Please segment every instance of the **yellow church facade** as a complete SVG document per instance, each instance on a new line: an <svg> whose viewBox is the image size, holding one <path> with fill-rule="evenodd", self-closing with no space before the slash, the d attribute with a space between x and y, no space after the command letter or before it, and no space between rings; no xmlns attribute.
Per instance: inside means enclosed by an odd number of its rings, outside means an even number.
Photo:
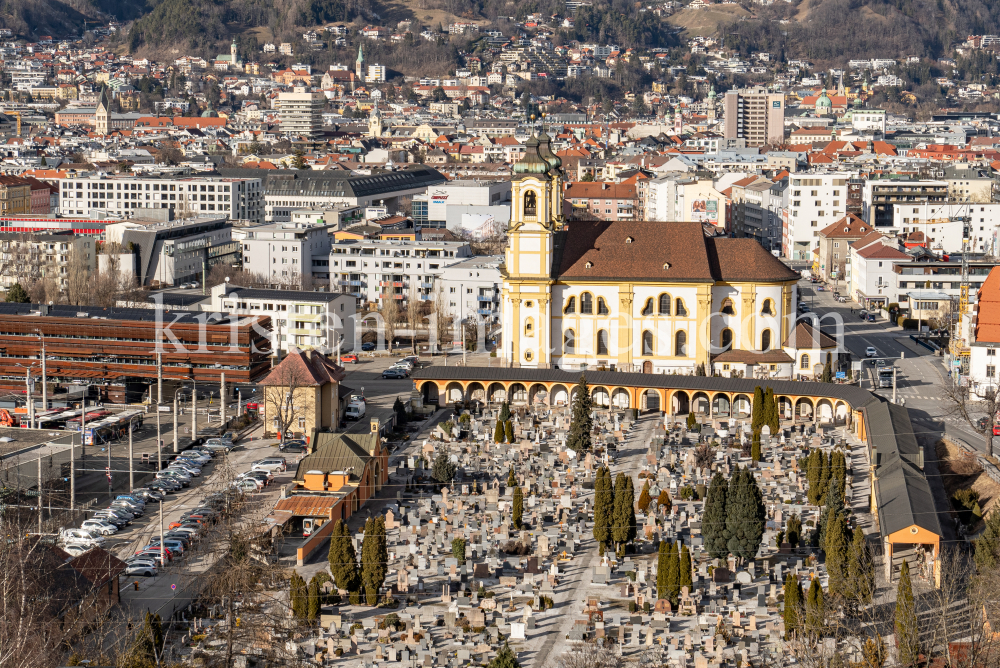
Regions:
<svg viewBox="0 0 1000 668"><path fill-rule="evenodd" d="M568 369L602 368L651 373L692 373L704 363L706 372L771 371L765 375L788 376L795 358L781 349L795 323L797 275L753 240L707 237L699 222L605 221L565 222L562 211L565 182L559 158L552 153L547 135L528 139L524 158L514 165L511 223L503 273L503 330L501 353L508 366Z"/></svg>

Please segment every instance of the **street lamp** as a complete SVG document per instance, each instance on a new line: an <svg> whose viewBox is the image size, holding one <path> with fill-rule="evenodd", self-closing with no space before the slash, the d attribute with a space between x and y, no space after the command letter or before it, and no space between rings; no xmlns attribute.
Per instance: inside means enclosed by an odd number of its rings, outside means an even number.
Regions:
<svg viewBox="0 0 1000 668"><path fill-rule="evenodd" d="M15 365L16 366L26 369L26 407L28 418L28 428L34 428L34 405L31 387L31 370L34 366L34 363L30 364L26 366L17 362Z"/></svg>
<svg viewBox="0 0 1000 668"><path fill-rule="evenodd" d="M42 377L43 411L48 410L47 396L46 369L46 363L45 340L44 335L39 328L35 328L33 331L39 335L41 344L41 359Z"/></svg>
<svg viewBox="0 0 1000 668"><path fill-rule="evenodd" d="M178 399L178 393L185 388L183 385L180 387L175 389L173 400L173 413L174 417L173 434L173 451L175 454L179 452L178 443L179 416ZM196 385L194 385L192 389L193 401L196 402ZM191 380L194 384L194 379L192 375L189 377L184 377L184 380ZM195 424L193 421L193 430ZM194 431L192 431L192 436L194 435ZM196 403L194 407L196 408Z"/></svg>

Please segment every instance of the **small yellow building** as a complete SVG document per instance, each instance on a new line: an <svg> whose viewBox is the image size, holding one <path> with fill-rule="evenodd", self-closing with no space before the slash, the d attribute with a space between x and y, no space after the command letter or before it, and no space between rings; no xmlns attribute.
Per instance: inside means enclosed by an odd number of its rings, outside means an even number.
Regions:
<svg viewBox="0 0 1000 668"><path fill-rule="evenodd" d="M271 434L308 435L315 431L336 430L340 424L343 406L351 391L340 384L346 373L343 368L319 352L314 350L302 351L294 347L261 383L264 388L263 417L266 432Z"/></svg>

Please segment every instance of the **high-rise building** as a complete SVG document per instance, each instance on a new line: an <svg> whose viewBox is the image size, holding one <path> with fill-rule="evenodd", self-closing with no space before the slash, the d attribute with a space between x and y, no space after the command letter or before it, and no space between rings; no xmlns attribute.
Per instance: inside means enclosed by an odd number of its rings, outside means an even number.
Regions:
<svg viewBox="0 0 1000 668"><path fill-rule="evenodd" d="M724 99L724 129L726 139L745 139L747 147L758 147L767 144L781 144L784 140L784 94L771 92L764 88L757 87L749 89L735 89L727 92Z"/></svg>
<svg viewBox="0 0 1000 668"><path fill-rule="evenodd" d="M312 137L319 133L322 127L322 114L326 101L325 95L320 92L310 92L304 87L295 87L292 93L279 93L278 99L280 105L279 114L280 126L283 133Z"/></svg>

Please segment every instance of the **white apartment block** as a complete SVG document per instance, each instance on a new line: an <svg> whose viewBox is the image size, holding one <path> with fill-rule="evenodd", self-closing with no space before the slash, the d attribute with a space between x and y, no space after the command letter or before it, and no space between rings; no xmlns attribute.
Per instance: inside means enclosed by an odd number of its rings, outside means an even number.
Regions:
<svg viewBox="0 0 1000 668"><path fill-rule="evenodd" d="M812 250L818 246L819 231L846 215L847 195L847 184L852 175L846 172L834 173L794 173L790 175L788 201L782 232L782 255L793 260L812 260Z"/></svg>
<svg viewBox="0 0 1000 668"><path fill-rule="evenodd" d="M442 270L439 277L441 285L437 291L456 320L477 323L494 324L499 322L502 281L499 268L504 256L475 256L449 265Z"/></svg>
<svg viewBox="0 0 1000 668"><path fill-rule="evenodd" d="M313 279L325 283L329 276L327 264L332 241L330 231L337 228L333 225L321 225L301 227L286 223L279 223L245 228L233 228L233 238L241 244L243 268L257 274L268 276L274 283L289 284L307 283Z"/></svg>
<svg viewBox="0 0 1000 668"><path fill-rule="evenodd" d="M280 128L282 133L311 137L319 133L322 127L322 114L326 104L326 96L321 92L310 92L304 87L294 87L293 93L283 92L278 94Z"/></svg>
<svg viewBox="0 0 1000 668"><path fill-rule="evenodd" d="M341 351L352 350L355 346L356 301L351 296L335 293L288 290L251 289L225 283L212 287L210 305L203 306L203 310L248 315L263 315L271 317L274 338L273 347L287 353L291 347L302 349L336 350L339 343Z"/></svg>
<svg viewBox="0 0 1000 668"><path fill-rule="evenodd" d="M69 282L71 271L79 268L89 275L96 269L97 257L96 240L90 236L58 234L54 235L40 234L25 235L18 233L0 233L0 284L6 289L25 276L24 266L34 267L35 273L34 278L54 280L61 288L65 288Z"/></svg>
<svg viewBox="0 0 1000 668"><path fill-rule="evenodd" d="M928 248L937 253L961 252L963 239L967 231L970 242L970 252L997 253L997 232L1000 227L1000 203L975 203L957 202L935 203L920 202L912 204L894 204L893 209L893 230L903 235L922 231L929 243ZM967 224L964 218L969 218Z"/></svg>
<svg viewBox="0 0 1000 668"><path fill-rule="evenodd" d="M56 180L59 184L59 212L65 216L95 218L101 213L119 217L141 217L144 209L172 209L175 219L199 215L224 215L233 220L263 221L264 197L260 178L232 178L209 176L170 178L155 176L120 176L95 174L90 176L72 176Z"/></svg>
<svg viewBox="0 0 1000 668"><path fill-rule="evenodd" d="M472 253L469 244L465 242L346 240L333 244L329 254L329 271L332 291L350 294L363 303L378 304L385 298L394 298L404 304L413 299L428 301L433 298L436 279L445 267L470 257Z"/></svg>

